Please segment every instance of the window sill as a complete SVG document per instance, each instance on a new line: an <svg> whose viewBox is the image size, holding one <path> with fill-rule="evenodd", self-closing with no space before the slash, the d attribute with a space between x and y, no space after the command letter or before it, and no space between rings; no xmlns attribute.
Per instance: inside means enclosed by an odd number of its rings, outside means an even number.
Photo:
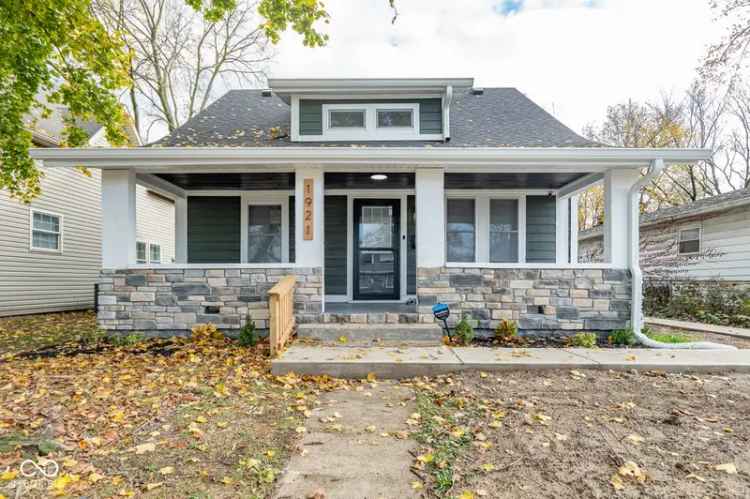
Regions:
<svg viewBox="0 0 750 499"><path fill-rule="evenodd" d="M465 263L467 262L447 262L444 267L463 268L476 268L499 269L615 269L616 267L608 263L579 263L575 264L567 263L501 263L479 262Z"/></svg>

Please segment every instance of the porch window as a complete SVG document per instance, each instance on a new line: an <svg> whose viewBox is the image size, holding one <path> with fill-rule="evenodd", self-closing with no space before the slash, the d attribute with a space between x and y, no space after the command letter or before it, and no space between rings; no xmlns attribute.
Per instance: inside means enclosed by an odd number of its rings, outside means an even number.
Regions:
<svg viewBox="0 0 750 499"><path fill-rule="evenodd" d="M700 253L701 241L701 229L697 227L688 229L680 230L679 235L679 255L685 255Z"/></svg>
<svg viewBox="0 0 750 499"><path fill-rule="evenodd" d="M62 252L62 217L51 213L33 210L31 224L31 249L52 252Z"/></svg>
<svg viewBox="0 0 750 499"><path fill-rule="evenodd" d="M142 241L136 241L136 263L141 264L147 264L147 244Z"/></svg>
<svg viewBox="0 0 750 499"><path fill-rule="evenodd" d="M282 243L282 205L250 205L248 215L248 263L277 263L282 261L281 255Z"/></svg>
<svg viewBox="0 0 750 499"><path fill-rule="evenodd" d="M489 231L490 245L490 262L497 263L515 263L519 262L518 255L519 232L518 199L490 199L490 226Z"/></svg>
<svg viewBox="0 0 750 499"><path fill-rule="evenodd" d="M413 127L413 109L377 109L377 128L409 128Z"/></svg>
<svg viewBox="0 0 750 499"><path fill-rule="evenodd" d="M474 199L447 199L447 257L449 262L475 262L475 203Z"/></svg>
<svg viewBox="0 0 750 499"><path fill-rule="evenodd" d="M150 259L150 263L158 264L161 263L161 246L158 244L150 243L149 246Z"/></svg>

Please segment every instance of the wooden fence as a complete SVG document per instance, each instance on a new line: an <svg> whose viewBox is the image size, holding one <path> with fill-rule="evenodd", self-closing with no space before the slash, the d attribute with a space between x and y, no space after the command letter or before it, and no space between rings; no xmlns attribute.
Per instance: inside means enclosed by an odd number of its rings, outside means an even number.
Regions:
<svg viewBox="0 0 750 499"><path fill-rule="evenodd" d="M296 280L296 276L285 276L274 286L269 291L270 326L269 339L271 356L275 355L281 351L293 332L295 326L294 309L294 291Z"/></svg>

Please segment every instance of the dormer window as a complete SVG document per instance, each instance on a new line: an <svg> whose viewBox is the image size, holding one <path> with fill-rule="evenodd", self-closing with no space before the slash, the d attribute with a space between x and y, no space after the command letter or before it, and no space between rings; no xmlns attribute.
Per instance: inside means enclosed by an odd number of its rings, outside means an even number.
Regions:
<svg viewBox="0 0 750 499"><path fill-rule="evenodd" d="M365 128L366 110L362 109L353 109L349 110L339 109L329 109L329 128L343 128L347 129L356 128L362 129Z"/></svg>
<svg viewBox="0 0 750 499"><path fill-rule="evenodd" d="M413 109L377 109L377 128L413 128Z"/></svg>

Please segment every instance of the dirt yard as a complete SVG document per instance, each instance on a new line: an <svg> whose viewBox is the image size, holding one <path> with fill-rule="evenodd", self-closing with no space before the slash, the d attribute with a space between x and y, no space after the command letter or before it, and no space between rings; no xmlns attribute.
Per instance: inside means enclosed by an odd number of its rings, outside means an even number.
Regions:
<svg viewBox="0 0 750 499"><path fill-rule="evenodd" d="M96 331L92 314L73 313L0 320L0 494L9 497L84 496L89 497L266 497L317 499L376 497L452 498L625 497L750 497L750 375L679 375L659 373L575 371L475 373L391 382L270 376L266 346L248 348L209 334L194 339L108 342ZM55 479L21 477L18 466L27 457L46 467L52 459L61 466Z"/></svg>

